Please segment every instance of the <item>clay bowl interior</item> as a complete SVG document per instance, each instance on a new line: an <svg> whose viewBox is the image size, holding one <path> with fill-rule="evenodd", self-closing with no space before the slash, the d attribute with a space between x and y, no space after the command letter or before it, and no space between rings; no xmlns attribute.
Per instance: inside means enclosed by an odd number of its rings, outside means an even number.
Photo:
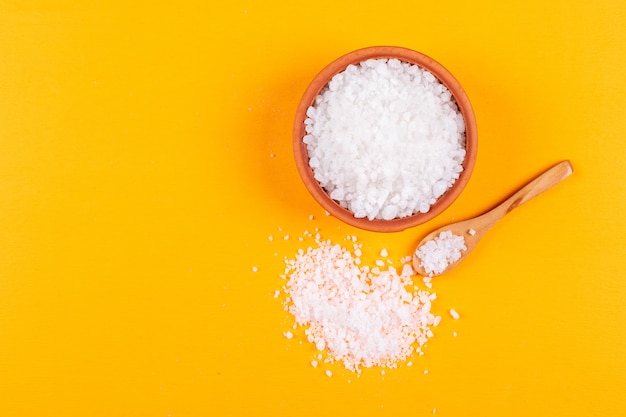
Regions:
<svg viewBox="0 0 626 417"><path fill-rule="evenodd" d="M406 48L387 46L379 46L356 50L337 59L324 68L311 82L302 97L296 112L293 134L293 147L297 169L306 187L316 201L332 215L346 223L361 229L378 232L396 232L422 224L434 218L451 205L461 193L469 180L476 159L477 145L477 131L474 113L469 100L461 86L453 76L440 64L428 56ZM431 207L427 213L417 213L407 217L387 220L356 218L353 213L332 199L315 179L313 171L309 164L309 157L304 143L306 112L318 95L334 75L343 71L348 65L379 58L395 58L401 61L417 65L433 74L451 92L464 119L466 131L466 153L462 172L456 181Z"/></svg>

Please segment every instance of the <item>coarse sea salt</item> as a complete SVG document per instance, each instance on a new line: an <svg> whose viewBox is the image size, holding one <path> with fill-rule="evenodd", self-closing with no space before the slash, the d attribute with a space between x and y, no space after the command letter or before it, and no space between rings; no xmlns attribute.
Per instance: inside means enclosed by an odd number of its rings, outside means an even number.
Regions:
<svg viewBox="0 0 626 417"><path fill-rule="evenodd" d="M465 123L452 94L432 73L415 65L395 59L370 59L355 65L350 65L342 72L334 76L306 112L304 141L315 178L331 197L359 218L388 220L428 212L430 208L454 183L462 172L465 155Z"/></svg>
<svg viewBox="0 0 626 417"><path fill-rule="evenodd" d="M394 368L397 361L404 360L414 352L422 353L421 348L433 335L431 328L439 323L441 317L433 315L430 311L435 294L420 290L407 290L413 285L411 276L399 276L395 268L381 269L358 265L357 258L352 251L329 240L323 241L317 236L316 246L300 252L293 259L285 259L285 276L289 277L284 289L287 295L284 308L294 316L296 324L305 328L304 332L309 342L315 345L319 351L325 351L332 361L340 361L350 371L360 372L361 367L380 366Z"/></svg>
<svg viewBox="0 0 626 417"><path fill-rule="evenodd" d="M462 251L467 249L464 238L449 231L444 231L433 239L429 240L418 248L415 253L420 260L420 264L428 275L440 274L451 264L460 259Z"/></svg>

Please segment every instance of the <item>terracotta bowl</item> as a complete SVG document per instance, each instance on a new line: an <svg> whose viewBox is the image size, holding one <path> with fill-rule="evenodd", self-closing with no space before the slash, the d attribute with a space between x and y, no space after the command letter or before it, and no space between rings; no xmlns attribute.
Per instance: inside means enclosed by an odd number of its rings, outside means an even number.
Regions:
<svg viewBox="0 0 626 417"><path fill-rule="evenodd" d="M400 231L429 221L449 207L460 194L468 182L474 166L477 150L477 131L475 117L469 99L459 83L443 66L431 58L418 52L405 48L389 46L379 46L356 50L337 59L324 68L313 80L305 91L297 109L293 133L293 145L296 163L300 175L308 190L319 204L334 216L346 223L365 230L380 232L391 232ZM407 217L387 220L356 218L353 213L332 199L315 179L313 171L309 164L309 157L304 143L306 112L317 96L335 74L342 72L349 64L356 64L366 60L380 58L395 58L401 61L417 65L433 74L451 92L464 119L466 130L466 154L462 172L456 181L431 207L427 213L418 213Z"/></svg>

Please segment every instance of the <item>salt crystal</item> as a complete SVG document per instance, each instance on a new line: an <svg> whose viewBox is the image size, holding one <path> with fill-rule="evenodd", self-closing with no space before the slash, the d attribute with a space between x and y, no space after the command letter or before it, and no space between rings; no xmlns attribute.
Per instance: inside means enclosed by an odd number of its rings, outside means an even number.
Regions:
<svg viewBox="0 0 626 417"><path fill-rule="evenodd" d="M399 209L396 205L390 204L392 205L385 206L380 213L378 218L385 220L391 220L397 217L399 210Z"/></svg>
<svg viewBox="0 0 626 417"><path fill-rule="evenodd" d="M316 342L316 348L321 351L323 351L326 345L326 344L324 339L318 339Z"/></svg>
<svg viewBox="0 0 626 417"><path fill-rule="evenodd" d="M252 272L258 272L258 267L254 266L251 268Z"/></svg>
<svg viewBox="0 0 626 417"><path fill-rule="evenodd" d="M328 370L326 370L325 373L328 377L332 377L333 375L332 371Z"/></svg>
<svg viewBox="0 0 626 417"><path fill-rule="evenodd" d="M473 236L474 234L475 236L476 232L474 229L469 229L468 232L468 234Z"/></svg>
<svg viewBox="0 0 626 417"><path fill-rule="evenodd" d="M449 312L450 315L453 319L458 320L460 317L459 313L454 310L455 309L450 309Z"/></svg>
<svg viewBox="0 0 626 417"><path fill-rule="evenodd" d="M380 255L382 257L386 257L388 256L388 252L384 247L382 250L381 248Z"/></svg>
<svg viewBox="0 0 626 417"><path fill-rule="evenodd" d="M284 236L284 240L289 240L290 236L291 235L287 234Z"/></svg>
<svg viewBox="0 0 626 417"><path fill-rule="evenodd" d="M282 334L288 339L292 339L293 337L293 333L289 331L287 331Z"/></svg>
<svg viewBox="0 0 626 417"><path fill-rule="evenodd" d="M311 362L311 366L315 368L318 366L318 362L316 360L312 360Z"/></svg>
<svg viewBox="0 0 626 417"><path fill-rule="evenodd" d="M269 237L268 235L268 240L271 241L273 241L273 237L271 234Z"/></svg>

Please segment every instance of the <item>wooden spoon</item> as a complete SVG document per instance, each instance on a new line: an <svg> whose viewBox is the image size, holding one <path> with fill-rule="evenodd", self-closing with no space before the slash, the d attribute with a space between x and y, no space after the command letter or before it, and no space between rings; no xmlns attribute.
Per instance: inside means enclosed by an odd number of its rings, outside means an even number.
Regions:
<svg viewBox="0 0 626 417"><path fill-rule="evenodd" d="M435 230L422 239L417 248L445 231L450 231L455 235L464 237L466 249L461 251L461 258L449 264L442 272L427 272L424 268L421 260L414 252L413 259L413 267L417 274L424 276L435 276L445 273L462 261L476 245L482 237L494 224L511 211L517 207L552 187L566 178L573 172L572 164L566 160L558 163L541 174L494 208L477 217L448 225Z"/></svg>

